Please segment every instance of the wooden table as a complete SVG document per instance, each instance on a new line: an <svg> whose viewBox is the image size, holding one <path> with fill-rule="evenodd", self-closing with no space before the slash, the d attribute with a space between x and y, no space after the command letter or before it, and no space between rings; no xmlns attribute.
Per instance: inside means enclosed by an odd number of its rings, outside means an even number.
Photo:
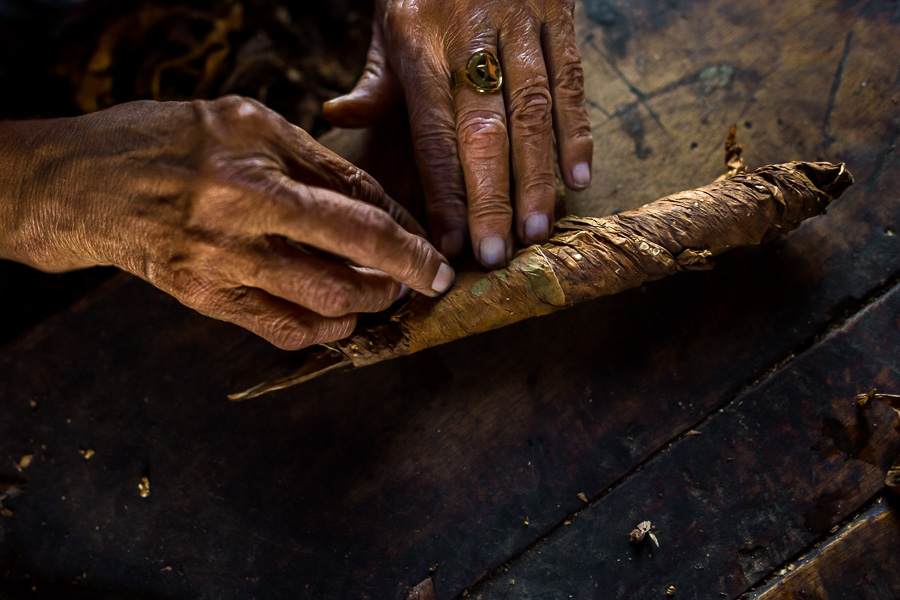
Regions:
<svg viewBox="0 0 900 600"><path fill-rule="evenodd" d="M871 389L900 394L900 5L896 0L776 2L584 0L576 9L596 141L595 185L568 200L572 213L599 214L631 208L671 192L707 183L721 172L721 142L735 122L750 165L799 159L846 161L858 181L829 212L781 241L722 257L713 272L690 273L553 315L357 371L334 374L242 404L226 401L226 394L288 371L298 360L236 328L200 317L142 282L123 276L0 350L0 475L28 483L0 520L0 598L406 599L410 588L430 578L437 598L664 598L670 585L678 598L900 598L900 505L883 487L884 472L900 451L894 413L880 402L860 412L854 396ZM649 520L660 545L629 543L629 531ZM151 487L145 499L138 489L144 476ZM14 467L24 455L34 455L28 467Z"/></svg>

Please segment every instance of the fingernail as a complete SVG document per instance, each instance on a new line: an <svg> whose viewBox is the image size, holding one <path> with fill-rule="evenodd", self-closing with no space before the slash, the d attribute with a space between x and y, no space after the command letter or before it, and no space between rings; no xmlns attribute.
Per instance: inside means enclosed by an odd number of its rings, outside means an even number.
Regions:
<svg viewBox="0 0 900 600"><path fill-rule="evenodd" d="M396 301L407 297L410 293L410 288L404 284L401 284L400 290L395 300Z"/></svg>
<svg viewBox="0 0 900 600"><path fill-rule="evenodd" d="M480 242L479 247L480 260L485 266L492 267L498 267L503 265L505 261L506 251L506 246L503 240L498 236L490 236L485 238Z"/></svg>
<svg viewBox="0 0 900 600"><path fill-rule="evenodd" d="M533 243L537 243L545 241L549 236L549 221L547 216L543 214L533 214L526 219L525 224L525 233L526 241Z"/></svg>
<svg viewBox="0 0 900 600"><path fill-rule="evenodd" d="M462 232L458 230L445 233L441 238L439 251L447 258L457 258L462 254L464 241Z"/></svg>
<svg viewBox="0 0 900 600"><path fill-rule="evenodd" d="M431 286L434 291L439 294L443 293L449 289L453 282L455 277L455 272L447 263L441 263L441 264Z"/></svg>
<svg viewBox="0 0 900 600"><path fill-rule="evenodd" d="M591 175L590 168L587 162L580 162L573 169L572 175L573 177L573 182L577 189L581 189L585 188L591 183Z"/></svg>
<svg viewBox="0 0 900 600"><path fill-rule="evenodd" d="M343 97L339 97L323 102L323 110L325 111L334 110L338 108Z"/></svg>

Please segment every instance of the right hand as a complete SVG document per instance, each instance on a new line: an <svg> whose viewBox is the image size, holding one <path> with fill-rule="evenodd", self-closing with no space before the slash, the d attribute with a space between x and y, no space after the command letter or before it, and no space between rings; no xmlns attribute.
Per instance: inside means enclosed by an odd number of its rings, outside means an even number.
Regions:
<svg viewBox="0 0 900 600"><path fill-rule="evenodd" d="M454 275L445 258L423 237L424 231L370 176L316 143L311 137L256 101L228 96L219 100L184 103L134 102L73 119L0 123L0 196L7 199L0 207L0 257L15 260L52 273L102 264L113 264L144 279L205 315L238 324L286 350L347 337L355 326L357 313L383 311L401 296L405 286L433 297L450 287Z"/></svg>
<svg viewBox="0 0 900 600"><path fill-rule="evenodd" d="M343 127L371 126L381 120L405 98L417 164L422 181L430 233L441 251L453 260L461 254L468 236L475 257L485 268L501 268L512 258L515 238L523 244L544 243L551 233L557 197L555 162L568 188L579 191L590 185L593 139L585 101L584 77L574 22L575 0L419 0L412 2L376 0L372 39L365 71L352 92L325 104L324 115L331 123ZM503 75L502 93L481 93L472 86L451 87L451 75L463 69L476 50L489 50L499 59Z"/></svg>

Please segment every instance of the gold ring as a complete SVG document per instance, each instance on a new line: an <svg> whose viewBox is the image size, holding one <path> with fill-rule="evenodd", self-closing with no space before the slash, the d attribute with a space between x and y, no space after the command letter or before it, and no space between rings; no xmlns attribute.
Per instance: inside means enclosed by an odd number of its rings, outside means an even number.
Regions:
<svg viewBox="0 0 900 600"><path fill-rule="evenodd" d="M494 53L486 49L478 49L469 57L466 67L453 74L451 78L451 88L455 89L464 85L469 85L475 90L482 93L494 93L501 89L503 78L499 61Z"/></svg>

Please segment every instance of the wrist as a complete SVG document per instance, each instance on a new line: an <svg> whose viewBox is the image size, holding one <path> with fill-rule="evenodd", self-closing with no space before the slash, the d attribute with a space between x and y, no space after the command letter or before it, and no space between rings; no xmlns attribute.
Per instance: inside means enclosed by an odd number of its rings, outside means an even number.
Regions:
<svg viewBox="0 0 900 600"><path fill-rule="evenodd" d="M73 171L75 150L75 119L54 119L39 121L12 121L0 122L0 258L16 261L47 272L61 272L98 264L87 251L84 215L79 213L76 179Z"/></svg>

